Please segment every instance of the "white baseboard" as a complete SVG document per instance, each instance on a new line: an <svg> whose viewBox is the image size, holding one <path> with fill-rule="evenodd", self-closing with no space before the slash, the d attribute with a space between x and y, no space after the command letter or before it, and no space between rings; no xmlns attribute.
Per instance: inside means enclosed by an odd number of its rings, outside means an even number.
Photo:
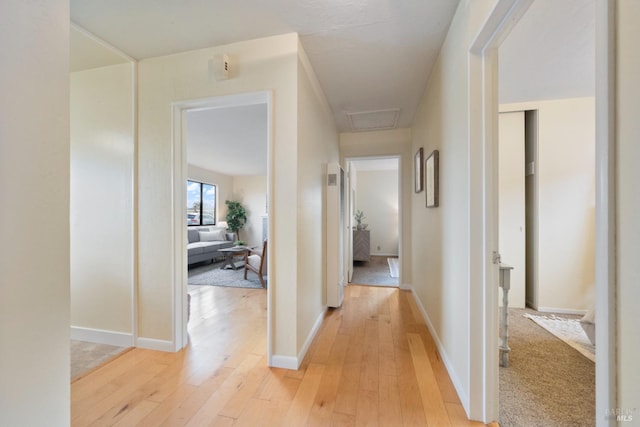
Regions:
<svg viewBox="0 0 640 427"><path fill-rule="evenodd" d="M443 346L423 305L414 290L412 288L412 293L415 301L435 342L441 357L444 363L450 378L454 386L462 404L467 414L469 413L469 398L463 387L461 382Z"/></svg>
<svg viewBox="0 0 640 427"><path fill-rule="evenodd" d="M104 330L74 326L71 326L70 331L70 335L71 339L101 344L105 344L122 347L131 347L134 345L132 333L126 333Z"/></svg>
<svg viewBox="0 0 640 427"><path fill-rule="evenodd" d="M307 337L303 346L296 357L280 355L272 355L271 362L271 366L274 367L294 370L298 369L319 329L323 322L327 310L326 306L320 313Z"/></svg>
<svg viewBox="0 0 640 427"><path fill-rule="evenodd" d="M160 340L148 338L141 338L139 337L136 341L136 347L152 350L168 352L174 352L178 351L174 342L170 341Z"/></svg>
<svg viewBox="0 0 640 427"><path fill-rule="evenodd" d="M298 366L301 364L311 344L322 324L324 319L327 312L327 307L325 307L320 313L317 318L312 328L307 337L303 346L297 356L298 360Z"/></svg>
<svg viewBox="0 0 640 427"><path fill-rule="evenodd" d="M575 315L585 315L587 312L587 310L569 309L565 308L545 307L538 307L537 311L541 312L550 313L566 314Z"/></svg>
<svg viewBox="0 0 640 427"><path fill-rule="evenodd" d="M292 356L273 355L271 359L271 367L281 368L286 369L293 370L297 370L299 366L297 358Z"/></svg>
<svg viewBox="0 0 640 427"><path fill-rule="evenodd" d="M412 288L411 284L407 284L403 283L404 284L400 284L399 287L402 290L412 290Z"/></svg>
<svg viewBox="0 0 640 427"><path fill-rule="evenodd" d="M373 256L380 256L395 257L399 257L399 255L397 254L392 253L376 252L371 252L370 255Z"/></svg>

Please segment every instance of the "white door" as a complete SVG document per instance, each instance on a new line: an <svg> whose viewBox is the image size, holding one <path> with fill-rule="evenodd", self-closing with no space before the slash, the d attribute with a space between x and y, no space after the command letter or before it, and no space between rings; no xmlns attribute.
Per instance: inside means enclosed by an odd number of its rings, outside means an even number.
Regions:
<svg viewBox="0 0 640 427"><path fill-rule="evenodd" d="M521 308L525 307L525 268L526 264L525 251L526 236L525 227L525 142L524 111L500 113L499 118L499 238L499 251L502 263L512 266L511 277L511 286L509 294L509 306Z"/></svg>
<svg viewBox="0 0 640 427"><path fill-rule="evenodd" d="M330 307L338 307L342 304L344 293L346 274L344 254L345 219L344 174L343 169L337 164L328 164L327 171L326 212L326 291L327 305Z"/></svg>

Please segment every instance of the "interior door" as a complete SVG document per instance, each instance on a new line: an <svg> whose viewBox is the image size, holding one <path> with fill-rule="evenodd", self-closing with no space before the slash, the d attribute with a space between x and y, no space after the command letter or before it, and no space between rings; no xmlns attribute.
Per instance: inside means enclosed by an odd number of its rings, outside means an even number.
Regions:
<svg viewBox="0 0 640 427"><path fill-rule="evenodd" d="M525 270L526 266L525 245L526 240L525 221L525 130L524 111L517 112L500 113L499 118L499 214L499 251L502 263L512 266L511 277L511 286L509 294L509 307L525 308Z"/></svg>

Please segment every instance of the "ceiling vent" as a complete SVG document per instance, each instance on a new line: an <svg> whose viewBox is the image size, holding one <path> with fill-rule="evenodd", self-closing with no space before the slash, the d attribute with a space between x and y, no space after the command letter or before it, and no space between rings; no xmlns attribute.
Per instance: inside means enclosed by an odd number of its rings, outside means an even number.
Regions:
<svg viewBox="0 0 640 427"><path fill-rule="evenodd" d="M347 113L352 131L356 132L363 131L383 130L396 128L399 114L399 109L392 109L351 113Z"/></svg>

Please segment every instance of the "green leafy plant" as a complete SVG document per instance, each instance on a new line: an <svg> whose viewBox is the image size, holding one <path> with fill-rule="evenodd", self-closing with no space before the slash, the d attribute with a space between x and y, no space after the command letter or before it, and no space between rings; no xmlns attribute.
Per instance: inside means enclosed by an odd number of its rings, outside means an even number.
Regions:
<svg viewBox="0 0 640 427"><path fill-rule="evenodd" d="M226 215L227 227L230 231L236 233L237 240L240 240L239 235L239 231L243 228L246 223L247 219L247 213L245 208L239 202L235 201L226 200L225 203L227 206L227 211Z"/></svg>
<svg viewBox="0 0 640 427"><path fill-rule="evenodd" d="M355 215L354 216L358 226L362 226L362 220L366 218L362 210L357 210Z"/></svg>

